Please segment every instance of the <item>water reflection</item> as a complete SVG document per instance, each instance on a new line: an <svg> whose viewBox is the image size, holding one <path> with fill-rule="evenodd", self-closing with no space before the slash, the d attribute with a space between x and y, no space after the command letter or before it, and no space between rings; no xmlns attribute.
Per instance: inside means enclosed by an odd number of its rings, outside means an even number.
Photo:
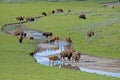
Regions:
<svg viewBox="0 0 120 80"><path fill-rule="evenodd" d="M41 65L52 66L54 65L49 65L49 61L48 56L52 55L56 55L60 53L60 52L65 50L65 46L69 43L67 43L64 41L60 41L58 42L54 42L54 45L59 47L58 48L57 50L54 50L50 48L48 48L45 50L35 53L33 56L37 62L38 63L43 64ZM62 62L58 60L54 61L55 66L61 68L71 69L83 71L93 73L104 75L116 77L120 78L120 73L106 72L107 71L94 70L86 68L80 67L73 65L63 62ZM30 31L30 33L32 33L36 41L44 41L45 39L44 35L43 37L42 34L42 33L35 31ZM89 61L82 61L85 62L91 62Z"/></svg>

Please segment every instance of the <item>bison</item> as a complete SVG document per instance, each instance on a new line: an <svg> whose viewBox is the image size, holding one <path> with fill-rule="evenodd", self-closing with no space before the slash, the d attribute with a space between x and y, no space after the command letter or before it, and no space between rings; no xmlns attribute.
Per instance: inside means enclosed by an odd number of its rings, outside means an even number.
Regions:
<svg viewBox="0 0 120 80"><path fill-rule="evenodd" d="M68 43L71 44L72 42L71 38L69 37L71 36L68 36L65 38Z"/></svg>
<svg viewBox="0 0 120 80"><path fill-rule="evenodd" d="M79 20L81 18L82 19L86 19L86 18L85 14L81 14L79 17Z"/></svg>
<svg viewBox="0 0 120 80"><path fill-rule="evenodd" d="M23 36L19 35L18 37L19 43L22 43L23 39Z"/></svg>
<svg viewBox="0 0 120 80"><path fill-rule="evenodd" d="M78 62L81 57L81 56L80 52L76 51L72 53L72 62Z"/></svg>
<svg viewBox="0 0 120 80"><path fill-rule="evenodd" d="M24 16L18 16L17 15L16 20L23 21L24 20Z"/></svg>
<svg viewBox="0 0 120 80"><path fill-rule="evenodd" d="M52 64L54 67L54 61L59 60L60 60L58 56L53 56L55 55L51 56L48 57L49 61L49 67L51 63L51 59L52 60Z"/></svg>
<svg viewBox="0 0 120 80"><path fill-rule="evenodd" d="M53 43L55 41L59 41L59 37L57 36L51 36L50 39L50 43Z"/></svg>
<svg viewBox="0 0 120 80"><path fill-rule="evenodd" d="M67 50L60 52L60 56L61 60L64 59L64 61L66 56L70 62L70 60L72 55L72 54L71 50Z"/></svg>
<svg viewBox="0 0 120 80"><path fill-rule="evenodd" d="M93 31L89 31L88 33L87 31L87 36L90 37L91 37L95 34L94 33Z"/></svg>
<svg viewBox="0 0 120 80"><path fill-rule="evenodd" d="M57 9L56 12L59 13L64 12L63 9Z"/></svg>
<svg viewBox="0 0 120 80"><path fill-rule="evenodd" d="M26 21L30 21L31 22L36 20L32 17L26 17Z"/></svg>
<svg viewBox="0 0 120 80"><path fill-rule="evenodd" d="M46 12L42 12L42 15L47 16Z"/></svg>
<svg viewBox="0 0 120 80"><path fill-rule="evenodd" d="M54 34L51 32L43 32L45 33L41 34L47 38L50 36L50 37Z"/></svg>

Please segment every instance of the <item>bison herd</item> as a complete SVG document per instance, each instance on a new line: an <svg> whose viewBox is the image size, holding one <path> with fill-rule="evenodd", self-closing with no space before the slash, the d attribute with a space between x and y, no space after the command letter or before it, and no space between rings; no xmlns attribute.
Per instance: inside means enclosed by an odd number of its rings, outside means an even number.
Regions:
<svg viewBox="0 0 120 80"><path fill-rule="evenodd" d="M73 43L70 37L71 36L67 36L65 39L67 43L68 43L70 44L66 45L66 47L64 51L60 52L60 58L57 56L53 56L55 55L48 57L49 61L49 64L52 59L53 63L54 65L54 61L59 60L65 60L66 57L69 61L72 60L72 62L79 62L79 61L81 57L81 53L80 52L73 49L72 43ZM57 36L53 36L53 33L51 32L43 32L42 35L46 37L46 41L44 42L48 42L52 44L53 43L56 41L59 41L59 37ZM18 36L19 42L20 43L22 43L24 37L26 37L26 35L28 34L23 31L17 31L13 33L17 36ZM35 17L26 17L26 18L23 16L18 16L17 15L16 20L21 21L23 21L25 19L30 22L35 21ZM56 10L52 10L50 13L49 11L49 15L57 13L64 13L64 10L62 9L58 9ZM88 31L87 34L88 37L92 37L94 34L94 32L92 31ZM79 19L86 19L86 15L84 14L80 14L79 17ZM48 14L46 12L42 12L43 17L44 16L48 16ZM32 40L35 38L32 36L29 37L31 41ZM68 12L71 12L71 10L68 10Z"/></svg>

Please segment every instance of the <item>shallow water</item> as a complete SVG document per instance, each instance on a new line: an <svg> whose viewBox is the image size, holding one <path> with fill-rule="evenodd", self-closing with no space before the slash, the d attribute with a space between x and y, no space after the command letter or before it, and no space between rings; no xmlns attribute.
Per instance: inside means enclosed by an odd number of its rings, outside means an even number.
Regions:
<svg viewBox="0 0 120 80"><path fill-rule="evenodd" d="M48 66L52 66L54 65L50 65L49 62L48 56L53 55L60 54L60 52L65 50L65 46L69 43L67 43L64 41L58 41L60 42L56 42L53 44L59 47L59 49L58 50L54 50L48 49L44 51L35 53L33 56L37 62L37 63ZM86 72L99 74L108 76L112 76L115 77L120 78L120 73L116 73L103 71L99 70L95 70L82 67L78 67L74 65L73 65L63 62L56 60L58 61L54 61L55 66L59 68L64 68L78 70ZM44 41L45 39L44 35L43 37L42 34L42 33L35 31L28 31L32 34L33 34L35 40L41 42L39 41Z"/></svg>

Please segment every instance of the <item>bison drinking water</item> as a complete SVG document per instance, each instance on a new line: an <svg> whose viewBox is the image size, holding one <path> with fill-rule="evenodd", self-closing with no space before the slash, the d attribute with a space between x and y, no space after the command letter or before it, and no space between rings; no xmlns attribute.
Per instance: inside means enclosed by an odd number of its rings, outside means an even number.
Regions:
<svg viewBox="0 0 120 80"><path fill-rule="evenodd" d="M52 60L52 64L54 67L54 61L59 60L60 60L58 56L50 56L48 57L49 61L49 67L51 63Z"/></svg>

